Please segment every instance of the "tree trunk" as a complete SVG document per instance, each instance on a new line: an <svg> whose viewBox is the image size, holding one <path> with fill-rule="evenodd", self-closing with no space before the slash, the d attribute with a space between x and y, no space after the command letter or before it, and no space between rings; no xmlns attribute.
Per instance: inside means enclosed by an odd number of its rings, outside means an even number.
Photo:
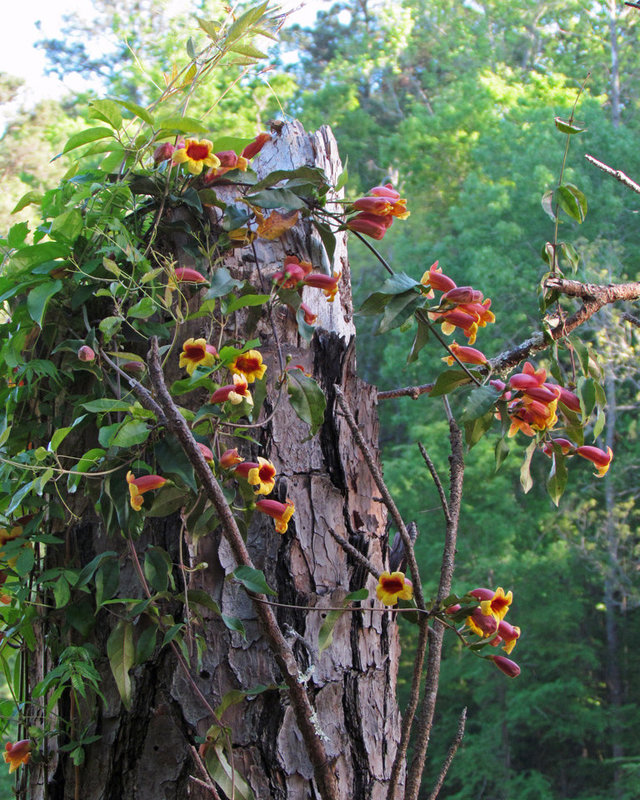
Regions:
<svg viewBox="0 0 640 800"><path fill-rule="evenodd" d="M318 653L318 633L327 613L317 609L341 606L346 594L366 585L374 598L375 579L342 550L330 533L335 530L383 570L387 555L386 514L367 468L334 404L333 384L341 385L368 442L376 450L378 430L375 390L355 377L354 331L345 235L339 234L333 268L342 272L339 298L329 305L319 291L306 289L305 300L318 315L317 329L310 344L300 339L292 314L279 309L270 320L260 320L257 331L269 379L262 426L249 432L260 445L236 439L244 458L268 457L278 469L277 498L291 497L297 510L286 534L276 534L271 519L256 513L245 537L252 559L277 592L277 618L296 655L339 788L340 800L383 800L398 739L400 720L395 698L399 645L393 612L382 610L376 600L364 600L361 611L344 613L335 626L332 645ZM106 642L118 619L101 609L86 640L74 629L68 635L74 645L88 641L95 647L106 701L71 710L66 696L61 699L57 713L74 716L101 739L85 748L85 763L74 768L61 742L32 768L31 795L35 800L178 800L216 797L192 776L206 782L189 747L202 741L214 720L195 686L214 709L230 689L248 691L259 685L273 687L229 707L222 717L233 746L233 766L261 800L304 800L318 797L311 765L271 651L260 629L249 596L237 583L224 578L237 566L227 542L216 529L197 542L183 537L180 515L148 520L136 547L140 560L151 543L167 550L176 565L181 559L206 566L191 573L189 588L206 591L225 614L242 619L247 639L229 630L212 611L203 630L206 646L200 662L187 677L169 646L155 650L151 658L131 671L133 686L131 710L122 706L106 654ZM324 252L318 237L304 221L274 243L259 238L253 247L235 251L225 264L235 277L247 278L267 292L273 272L281 267L286 253L312 260L317 270ZM306 164L322 166L333 180L341 172L335 140L326 127L310 137L297 123L278 126L256 162L259 174ZM81 565L105 550L117 550L122 566L118 597L144 597L127 542L106 536L104 524L85 500L80 521L63 533ZM275 383L284 357L314 376L328 396L325 424L313 439ZM42 614L37 646L30 664L32 686L53 667L48 648L48 615ZM173 608L175 621L189 617L187 608ZM181 572L174 575L180 588Z"/></svg>

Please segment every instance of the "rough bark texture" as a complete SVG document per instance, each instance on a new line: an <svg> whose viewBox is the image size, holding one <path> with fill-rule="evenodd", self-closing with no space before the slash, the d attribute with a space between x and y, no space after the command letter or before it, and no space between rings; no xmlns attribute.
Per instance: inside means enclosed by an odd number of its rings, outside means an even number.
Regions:
<svg viewBox="0 0 640 800"><path fill-rule="evenodd" d="M399 715L395 700L398 637L392 613L368 610L379 602L363 601L361 612L344 614L335 627L332 646L318 654L318 633L327 613L316 610L340 605L348 592L376 582L341 549L330 534L334 529L382 569L386 561L385 512L366 467L334 405L333 384L340 384L367 440L376 448L378 429L375 389L356 378L349 274L345 238L340 236L332 268L342 272L339 297L330 305L318 290L306 289L304 300L318 315L317 330L310 344L300 339L291 312L280 311L257 327L270 379L264 415L274 414L266 425L251 432L261 445L239 444L245 458L261 455L274 462L279 474L276 497L293 499L297 511L286 535L276 534L271 520L257 513L248 529L247 544L253 560L278 592L277 602L302 608L277 608L278 619L294 647L338 781L341 800L383 800L399 734ZM133 669L134 693L131 712L122 708L104 653L107 636L115 621L102 610L92 639L102 655L99 659L107 705L97 704L95 730L103 739L87 748L86 764L76 770L62 753L50 752L47 765L33 771L32 798L55 800L176 800L210 798L211 794L188 777L199 774L188 746L206 734L212 720L168 648L156 652L152 660ZM207 562L207 568L193 573L191 588L206 590L227 614L242 618L248 638L228 631L216 615L206 621L207 645L200 671L192 677L214 708L229 690L281 683L279 672L258 627L252 606L244 590L225 578L236 566L228 545L215 530L187 550L194 563ZM230 707L222 718L231 730L235 768L248 780L258 800L305 800L317 797L311 766L284 691L276 688ZM340 170L335 140L327 128L309 137L298 123L279 125L255 163L260 174L306 164L322 166L333 179ZM286 254L295 254L329 270L319 238L301 223L275 243L259 239L254 247L235 251L225 265L234 273L266 288ZM317 379L328 396L325 424L315 437L307 441L308 427L296 417L285 395L276 400L280 358L289 356ZM142 594L123 542L108 541L95 517L88 515L66 535L84 563L104 549L120 550L127 564L119 595ZM152 542L165 548L178 560L180 520L176 517L149 521L137 550ZM33 681L49 669L44 632L31 665Z"/></svg>

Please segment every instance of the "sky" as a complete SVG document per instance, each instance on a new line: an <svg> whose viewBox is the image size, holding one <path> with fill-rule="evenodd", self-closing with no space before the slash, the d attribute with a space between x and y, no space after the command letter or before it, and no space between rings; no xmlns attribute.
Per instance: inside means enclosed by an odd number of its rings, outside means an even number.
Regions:
<svg viewBox="0 0 640 800"><path fill-rule="evenodd" d="M20 6L20 12L11 14L11 23L0 26L0 71L21 77L25 80L25 86L21 92L19 103L26 108L45 98L58 98L70 91L78 90L85 85L79 76L70 76L63 82L55 76L45 77L45 60L43 51L33 46L38 39L59 37L64 15L75 12L90 18L92 9L92 0L29 0ZM310 0L302 1L288 0L281 4L288 8L302 7L292 19L301 24L312 24L317 9L328 6L328 0ZM157 0L174 4L186 3L188 0ZM4 109L7 116L11 114L11 109Z"/></svg>

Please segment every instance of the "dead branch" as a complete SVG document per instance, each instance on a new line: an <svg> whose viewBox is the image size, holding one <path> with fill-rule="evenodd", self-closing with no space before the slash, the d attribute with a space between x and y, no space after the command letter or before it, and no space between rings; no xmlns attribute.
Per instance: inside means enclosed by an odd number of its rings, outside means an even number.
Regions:
<svg viewBox="0 0 640 800"><path fill-rule="evenodd" d="M611 176L635 192L640 194L640 185L627 176L624 172L615 169L609 166L588 154L584 154L586 159L600 170ZM640 5L630 3L626 3L626 5L633 5L637 8L640 8Z"/></svg>

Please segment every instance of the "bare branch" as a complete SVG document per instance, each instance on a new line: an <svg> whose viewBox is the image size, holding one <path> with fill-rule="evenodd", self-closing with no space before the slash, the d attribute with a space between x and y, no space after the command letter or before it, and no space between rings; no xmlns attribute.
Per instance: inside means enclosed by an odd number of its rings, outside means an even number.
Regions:
<svg viewBox="0 0 640 800"><path fill-rule="evenodd" d="M395 503L385 483L380 469L369 447L365 441L355 420L341 388L336 384L334 388L337 399L355 441L362 453L376 485L381 493L382 499L390 514L404 542L409 568L411 574L416 602L419 609L424 609L425 605L420 576L410 535Z"/></svg>
<svg viewBox="0 0 640 800"><path fill-rule="evenodd" d="M412 386L385 391L379 391L377 395L378 399L390 399L400 397L408 396L415 400L422 394L430 392L435 384L431 383L425 385Z"/></svg>
<svg viewBox="0 0 640 800"><path fill-rule="evenodd" d="M332 536L344 550L363 566L367 571L377 579L379 578L381 573L368 558L343 537L330 527L329 531Z"/></svg>
<svg viewBox="0 0 640 800"><path fill-rule="evenodd" d="M624 172L615 169L609 166L588 154L584 154L586 159L600 170L611 176L635 192L640 194L640 185L627 176ZM640 8L640 5L633 3L624 3L627 5L632 5L637 8Z"/></svg>
<svg viewBox="0 0 640 800"><path fill-rule="evenodd" d="M448 772L449 768L462 741L465 729L467 714L466 706L462 711L459 718L458 728L450 746L449 750L439 774L433 790L428 799L429 800L436 800Z"/></svg>
<svg viewBox="0 0 640 800"><path fill-rule="evenodd" d="M449 522L451 521L449 506L441 480L432 461L421 442L419 442L418 447L430 473L437 489L446 520Z"/></svg>
<svg viewBox="0 0 640 800"><path fill-rule="evenodd" d="M436 619L432 628L428 652L424 691L419 715L416 727L416 739L413 758L408 773L404 800L417 800L434 718L438 690L443 641L445 626L440 620ZM457 533L461 505L464 470L463 443L462 434L454 419L450 420L450 439L451 445L450 466L449 518L447 522L437 599L441 601L450 593L455 564Z"/></svg>
<svg viewBox="0 0 640 800"><path fill-rule="evenodd" d="M634 316L628 313L623 313L621 316L622 320L628 322L635 327L640 328L640 320Z"/></svg>

